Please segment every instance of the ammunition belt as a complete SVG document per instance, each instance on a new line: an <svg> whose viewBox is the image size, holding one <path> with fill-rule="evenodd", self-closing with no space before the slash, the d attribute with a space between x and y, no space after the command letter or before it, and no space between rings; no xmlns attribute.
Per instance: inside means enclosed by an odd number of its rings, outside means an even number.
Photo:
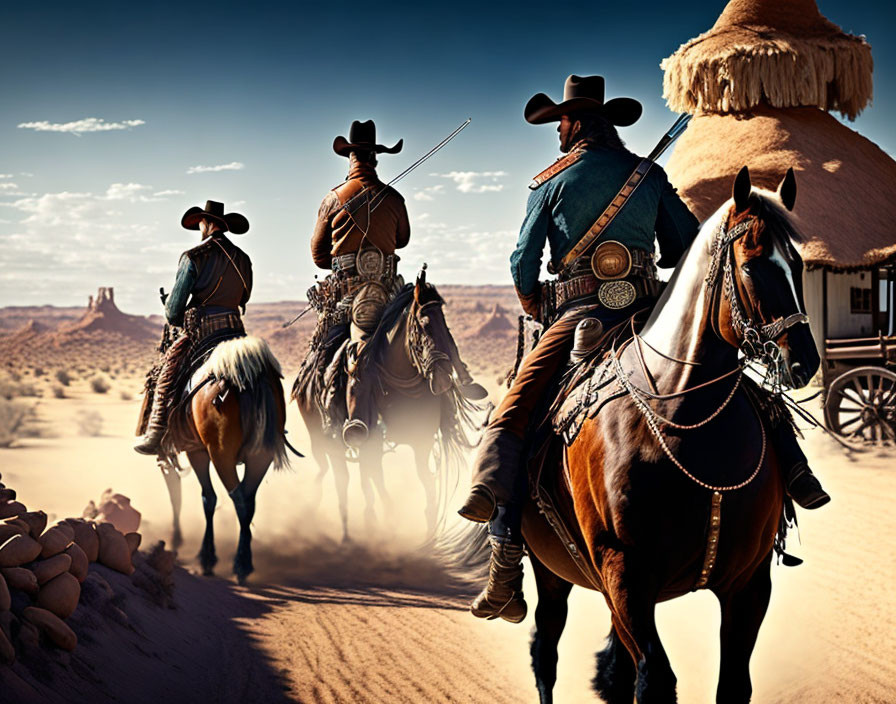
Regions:
<svg viewBox="0 0 896 704"><path fill-rule="evenodd" d="M244 331L242 319L238 311L227 311L215 313L204 313L201 308L190 308L184 314L184 327L190 337L195 341L201 340L216 332L223 330L231 330Z"/></svg>

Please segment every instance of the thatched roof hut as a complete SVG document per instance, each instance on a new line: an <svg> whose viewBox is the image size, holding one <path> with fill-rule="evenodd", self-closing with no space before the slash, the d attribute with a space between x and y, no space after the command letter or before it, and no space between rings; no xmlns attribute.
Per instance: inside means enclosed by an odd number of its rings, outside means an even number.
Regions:
<svg viewBox="0 0 896 704"><path fill-rule="evenodd" d="M863 37L850 36L821 15L814 0L731 0L711 29L683 45L661 64L665 72L664 95L671 109L680 112L743 112L764 102L778 108L812 106L827 110L836 110L853 120L872 98L872 50Z"/></svg>
<svg viewBox="0 0 896 704"><path fill-rule="evenodd" d="M791 165L796 172L798 191L795 211L808 241L800 249L808 268L819 273L807 275L806 293L809 312L823 328L816 330L816 338L870 335L893 328L893 303L878 295L881 282L892 281L896 257L896 160L827 112L833 109L852 119L872 100L872 67L871 48L863 38L849 35L821 15L814 0L731 0L711 30L688 42L661 64L665 71L664 96L672 109L695 115L676 146L666 168L670 178L699 219L704 220L728 198L734 177L744 164L749 166L753 183L773 190Z"/></svg>

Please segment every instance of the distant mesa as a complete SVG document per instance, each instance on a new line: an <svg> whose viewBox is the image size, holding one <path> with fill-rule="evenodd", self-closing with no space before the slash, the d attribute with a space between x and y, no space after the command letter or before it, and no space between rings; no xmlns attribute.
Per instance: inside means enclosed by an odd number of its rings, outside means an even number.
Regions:
<svg viewBox="0 0 896 704"><path fill-rule="evenodd" d="M96 296L88 296L88 308L77 321L61 324L58 328L56 334L58 338L57 342L64 342L64 338L79 333L104 332L116 333L132 339L155 339L159 333L158 326L143 316L137 316L123 313L116 305L114 299L114 291L112 287L100 287Z"/></svg>
<svg viewBox="0 0 896 704"><path fill-rule="evenodd" d="M476 337L484 335L502 335L515 332L515 328L511 322L506 318L507 309L496 303L493 309L484 322L472 331L469 335L471 337Z"/></svg>

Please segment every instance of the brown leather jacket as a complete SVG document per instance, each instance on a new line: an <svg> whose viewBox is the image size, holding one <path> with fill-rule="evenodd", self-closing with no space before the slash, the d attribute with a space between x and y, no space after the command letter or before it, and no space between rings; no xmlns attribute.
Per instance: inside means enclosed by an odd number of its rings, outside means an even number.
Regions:
<svg viewBox="0 0 896 704"><path fill-rule="evenodd" d="M352 156L347 181L335 188L323 199L311 240L311 249L313 261L319 268L330 269L333 257L358 251L362 244L375 246L388 255L409 244L410 226L404 199L395 189L386 186L379 180L373 167L359 162ZM347 209L342 206L356 196ZM376 209L370 210L371 203Z"/></svg>

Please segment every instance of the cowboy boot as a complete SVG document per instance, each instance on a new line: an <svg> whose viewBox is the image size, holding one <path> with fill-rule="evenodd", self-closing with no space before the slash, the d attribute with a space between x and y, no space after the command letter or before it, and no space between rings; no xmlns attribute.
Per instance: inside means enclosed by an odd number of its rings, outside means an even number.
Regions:
<svg viewBox="0 0 896 704"><path fill-rule="evenodd" d="M167 429L168 421L168 402L177 372L177 365L168 360L160 373L154 395L152 409L145 433L135 445L134 450L139 453L147 455L158 455L161 448L161 441Z"/></svg>
<svg viewBox="0 0 896 704"><path fill-rule="evenodd" d="M526 617L527 609L522 590L523 575L522 560L524 549L520 541L520 513L517 505L500 505L496 516L489 527L489 539L491 550L488 584L471 604L471 613L478 618L494 619L499 616L512 623L518 623Z"/></svg>
<svg viewBox="0 0 896 704"><path fill-rule="evenodd" d="M787 419L782 419L772 428L771 439L777 453L780 463L787 493L802 508L810 510L818 508L828 503L831 499L813 473L808 464L807 459L800 447L792 425Z"/></svg>
<svg viewBox="0 0 896 704"><path fill-rule="evenodd" d="M479 445L474 463L473 486L468 497L458 513L467 520L483 523L492 520L499 503L505 504L511 502L514 496L514 487L520 467L523 449L523 440L511 431L501 428L490 428L485 431Z"/></svg>

